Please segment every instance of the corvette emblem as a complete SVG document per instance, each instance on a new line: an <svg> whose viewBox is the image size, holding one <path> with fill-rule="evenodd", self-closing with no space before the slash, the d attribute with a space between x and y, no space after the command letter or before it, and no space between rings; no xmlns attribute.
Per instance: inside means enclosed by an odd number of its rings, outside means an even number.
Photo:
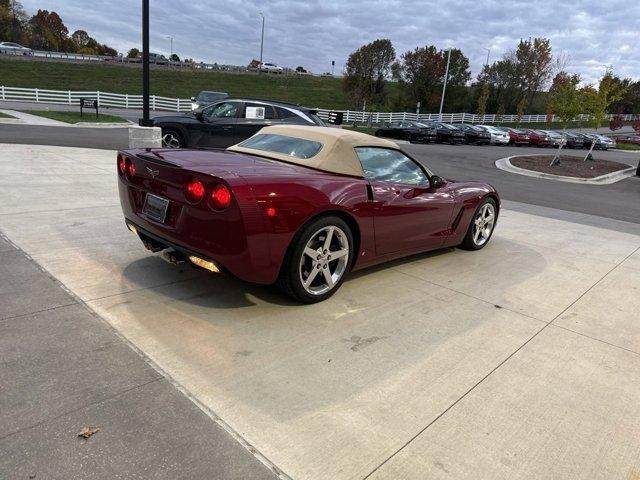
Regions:
<svg viewBox="0 0 640 480"><path fill-rule="evenodd" d="M154 178L159 174L159 170L154 170L148 167L146 167L147 172Z"/></svg>

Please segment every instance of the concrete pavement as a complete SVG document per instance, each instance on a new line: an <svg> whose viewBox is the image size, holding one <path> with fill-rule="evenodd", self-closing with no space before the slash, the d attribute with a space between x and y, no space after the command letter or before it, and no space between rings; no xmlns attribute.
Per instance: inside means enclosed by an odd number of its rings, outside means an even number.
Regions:
<svg viewBox="0 0 640 480"><path fill-rule="evenodd" d="M337 295L319 305L297 306L270 288L254 286L189 268L172 266L147 252L124 226L116 195L115 152L5 145L0 153L0 230L143 353L208 412L222 419L231 431L292 478L318 479L369 478L632 478L640 469L640 387L640 329L635 321L640 305L640 225L591 216L506 202L491 245L477 253L451 249L409 258L352 275Z"/></svg>
<svg viewBox="0 0 640 480"><path fill-rule="evenodd" d="M109 326L22 252L0 236L0 425L0 479L49 479L124 478L191 479L196 478L275 479L273 472L246 449L221 425L213 421L166 378L137 353ZM88 439L79 438L78 433L85 426L99 427L99 431Z"/></svg>

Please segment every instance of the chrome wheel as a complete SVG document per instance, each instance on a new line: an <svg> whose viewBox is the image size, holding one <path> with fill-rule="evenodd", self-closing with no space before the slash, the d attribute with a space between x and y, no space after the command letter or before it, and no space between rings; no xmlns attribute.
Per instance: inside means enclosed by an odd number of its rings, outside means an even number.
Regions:
<svg viewBox="0 0 640 480"><path fill-rule="evenodd" d="M303 288L312 295L321 295L333 289L340 280L347 269L350 254L349 247L349 241L344 231L336 226L326 226L315 232L309 239L303 251L299 264L299 275Z"/></svg>
<svg viewBox="0 0 640 480"><path fill-rule="evenodd" d="M474 220L472 238L475 245L480 246L484 245L490 238L495 222L495 206L491 203L485 203L479 210L476 215Z"/></svg>
<svg viewBox="0 0 640 480"><path fill-rule="evenodd" d="M163 147L168 148L181 148L181 144L180 139L174 132L168 132L163 135L162 139L162 143Z"/></svg>

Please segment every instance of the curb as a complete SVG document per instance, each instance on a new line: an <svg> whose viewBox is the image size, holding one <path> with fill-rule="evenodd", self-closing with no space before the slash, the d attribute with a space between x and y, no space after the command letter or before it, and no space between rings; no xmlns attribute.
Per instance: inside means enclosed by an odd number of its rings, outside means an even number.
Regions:
<svg viewBox="0 0 640 480"><path fill-rule="evenodd" d="M495 165L498 169L512 173L532 177L558 181L573 183L592 185L603 185L612 184L624 179L635 175L636 167L630 167L626 169L592 178L586 179L581 178L557 175L533 171L517 167L511 164L509 160L522 155L516 155L496 160ZM547 156L545 155L529 155L532 156Z"/></svg>

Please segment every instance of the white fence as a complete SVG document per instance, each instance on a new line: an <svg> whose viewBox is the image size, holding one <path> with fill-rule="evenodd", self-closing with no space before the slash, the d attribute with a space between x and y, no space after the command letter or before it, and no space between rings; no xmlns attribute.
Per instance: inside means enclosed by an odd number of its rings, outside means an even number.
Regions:
<svg viewBox="0 0 640 480"><path fill-rule="evenodd" d="M82 98L89 99L96 99L100 107L109 107L131 109L142 109L143 95L120 94L97 91L67 91L0 86L0 100L9 100L56 104L79 105ZM152 110L174 111L178 112L191 110L191 99L178 99L152 95L150 99L150 106Z"/></svg>
<svg viewBox="0 0 640 480"><path fill-rule="evenodd" d="M142 109L142 95L120 94L97 91L67 91L11 87L0 86L0 100L9 100L57 104L79 105L81 98L96 99L100 107L109 107L131 109ZM407 120L440 120L440 114L418 114L407 112L372 112L343 110L343 123L378 124L392 121ZM514 123L519 121L523 123L547 123L547 115L524 115L518 120L518 115L506 115L498 116L493 114L481 116L467 113L443 113L441 121L448 123ZM191 110L191 99L178 99L152 95L150 99L150 106L152 110L172 111L179 112ZM331 110L323 109L318 109L318 115L326 120ZM625 122L638 117L631 114L626 114L621 116ZM587 115L582 114L576 119L584 122L588 119ZM560 121L555 115L552 121ZM341 110L332 110L338 112Z"/></svg>

